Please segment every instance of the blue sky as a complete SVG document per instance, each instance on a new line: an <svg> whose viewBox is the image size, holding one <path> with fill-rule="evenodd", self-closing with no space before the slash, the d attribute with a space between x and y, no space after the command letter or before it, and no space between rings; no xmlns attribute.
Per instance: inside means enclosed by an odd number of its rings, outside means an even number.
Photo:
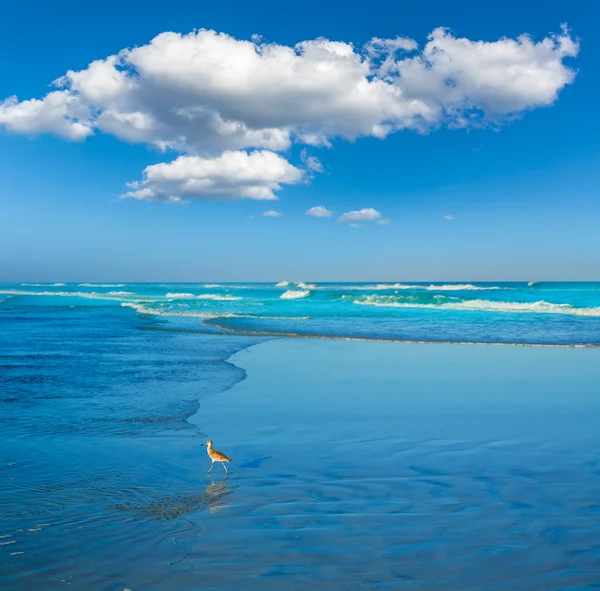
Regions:
<svg viewBox="0 0 600 591"><path fill-rule="evenodd" d="M504 2L497 8L474 2L430 2L422 6L395 2L361 4L305 2L282 9L281 3L230 3L220 6L196 2L104 2L101 9L72 2L14 4L0 8L0 50L3 56L0 98L43 99L54 80L129 47L147 46L156 35L166 31L187 34L198 28L214 29L242 41L261 34L263 42L287 46L319 38L353 44L358 54L370 39L413 38L421 50L436 27L449 27L451 39L492 42L529 33L537 43L568 22L572 41L578 38L579 54L557 62L577 72L573 83L557 84L557 100L548 100L544 82L537 93L538 78L557 65L543 63L541 73L523 88L504 78L484 91L456 83L456 92L475 105L471 112L488 117L491 124L461 126L455 114L435 119L423 129L414 129L423 118L401 115L383 140L370 131L372 112L335 110L313 119L302 113L307 101L277 97L285 67L264 88L264 109L235 86L235 76L228 78L224 104L251 125L259 121L275 126L275 107L299 112L290 146L208 145L205 133L162 151L149 140L124 141L122 129L112 133L98 125L83 142L43 132L62 121L31 120L41 133L19 130L14 109L0 120L0 281L118 281L333 280L600 280L599 120L597 110L600 53L597 47L600 11L594 2L568 2ZM225 165L221 158L225 149L246 154L268 150L279 170L277 200L250 199L244 192L264 192L271 181L261 177L259 185L222 187L222 176L210 179L215 192L228 191L226 200L212 198L211 189L191 196L178 193L187 204L163 203L165 180L142 182L145 167L172 162L179 156L203 171ZM374 208L388 224L365 220L357 227L338 221L342 213ZM135 110L152 96L164 111L172 96L158 82L152 93L136 98ZM329 218L313 218L303 213L320 204L335 213ZM309 171L302 150L321 161L322 171ZM153 198L120 199L120 195L146 188ZM430 100L416 81L409 90L417 102ZM471 73L476 81L487 74L484 61ZM162 56L152 53L146 65L154 69ZM237 178L238 170L227 165L225 179ZM306 139L315 129L327 136L324 140ZM223 114L221 103L211 95L211 108ZM468 60L479 51L476 44L468 47ZM284 214L278 217L264 217L269 209ZM192 67L193 83L202 84Z"/></svg>

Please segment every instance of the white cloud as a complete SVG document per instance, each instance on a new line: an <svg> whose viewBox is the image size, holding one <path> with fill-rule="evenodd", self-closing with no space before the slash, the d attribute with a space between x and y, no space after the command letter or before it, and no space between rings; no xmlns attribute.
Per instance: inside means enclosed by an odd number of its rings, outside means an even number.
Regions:
<svg viewBox="0 0 600 591"><path fill-rule="evenodd" d="M196 156L181 156L172 162L153 165L146 168L142 182L135 182L130 184L131 191L122 196L141 200L175 202L180 202L186 198L207 199L236 199L247 198L259 200L277 200L274 191L281 189L281 184L292 184L301 181L303 172L275 153L267 151L256 151L249 154L242 151L228 151L215 158L204 158Z"/></svg>
<svg viewBox="0 0 600 591"><path fill-rule="evenodd" d="M228 152L244 154L243 150L285 151L294 143L327 146L337 138L352 140L365 135L380 138L404 129L428 131L440 126L467 127L504 123L529 109L552 105L563 87L573 81L575 73L564 61L578 54L579 46L564 26L561 33L536 41L526 35L494 41L477 41L456 37L443 27L434 30L421 50L416 41L402 37L391 39L374 38L361 48L345 42L316 38L291 46L263 42L258 36L246 41L205 29L186 34L165 31L147 43L95 61L82 71L68 71L43 98L20 101L14 96L0 102L0 127L21 134L51 133L70 140L82 140L98 131L111 134L124 141L149 144L163 150L172 150L191 158L216 159ZM271 198L280 180L223 193L254 198ZM160 189L146 180L130 196L144 199ZM305 155L303 164L308 171L321 172L323 167L316 157ZM187 194L174 193L171 185L166 193L183 199ZM236 161L243 167L243 156ZM201 189L202 199L209 194Z"/></svg>
<svg viewBox="0 0 600 591"><path fill-rule="evenodd" d="M360 227L360 224L354 223L350 223L348 227L352 228L356 228Z"/></svg>
<svg viewBox="0 0 600 591"><path fill-rule="evenodd" d="M564 58L577 55L578 45L565 30L535 43L529 36L486 42L454 37L447 29L435 28L421 52L413 39L373 39L360 50L348 43L318 38L290 46L242 40L206 29L184 35L168 31L157 36L149 43L91 63L84 71L69 71L55 83L64 90L49 93L42 101L5 101L0 108L0 122L14 132L45 131L80 140L97 128L124 139L196 153L258 147L274 150L286 149L292 140L312 144L326 144L334 137L354 138L365 135L380 137L404 128L420 129L442 123L465 125L473 123L472 110L486 120L496 120L532 107L553 104L560 89L573 80L574 72L563 63Z"/></svg>
<svg viewBox="0 0 600 591"><path fill-rule="evenodd" d="M305 212L305 215L313 217L322 218L331 217L334 212L329 210L324 206L316 206L309 209Z"/></svg>
<svg viewBox="0 0 600 591"><path fill-rule="evenodd" d="M444 216L444 220L449 221L451 221L455 219L455 216L450 214Z"/></svg>
<svg viewBox="0 0 600 591"><path fill-rule="evenodd" d="M343 213L343 214L339 219L340 222L345 223L354 223L368 221L375 221L381 219L381 213L376 210L372 208L364 208L362 209Z"/></svg>
<svg viewBox="0 0 600 591"><path fill-rule="evenodd" d="M93 129L87 120L89 113L86 108L77 97L68 91L55 91L47 94L43 100L33 99L20 102L16 97L11 97L0 103L0 125L4 125L9 131L28 135L43 132L53 133L68 140L79 141L94 133Z"/></svg>
<svg viewBox="0 0 600 591"><path fill-rule="evenodd" d="M381 219L377 221L377 224L384 226L390 224L391 220L387 219Z"/></svg>
<svg viewBox="0 0 600 591"><path fill-rule="evenodd" d="M283 216L283 213L273 210L268 210L270 211L265 211L263 214L263 216L268 217L279 217Z"/></svg>

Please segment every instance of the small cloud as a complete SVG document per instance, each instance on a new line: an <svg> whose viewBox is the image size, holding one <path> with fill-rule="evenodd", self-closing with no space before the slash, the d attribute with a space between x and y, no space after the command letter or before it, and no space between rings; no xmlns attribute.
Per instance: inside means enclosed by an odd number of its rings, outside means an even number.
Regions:
<svg viewBox="0 0 600 591"><path fill-rule="evenodd" d="M354 223L350 223L348 227L352 228L356 228L360 227L360 224Z"/></svg>
<svg viewBox="0 0 600 591"><path fill-rule="evenodd" d="M389 225L391 221L390 219L381 219L377 221L377 224L382 225L382 226Z"/></svg>
<svg viewBox="0 0 600 591"><path fill-rule="evenodd" d="M362 209L343 213L339 220L340 222L345 223L352 223L368 221L375 221L381 219L381 214L376 210L372 208L364 208Z"/></svg>
<svg viewBox="0 0 600 591"><path fill-rule="evenodd" d="M455 216L450 214L448 214L444 216L444 220L449 221L453 221L455 218Z"/></svg>
<svg viewBox="0 0 600 591"><path fill-rule="evenodd" d="M321 218L330 217L332 216L334 212L329 210L324 206L316 206L309 209L305 212L305 215L313 217Z"/></svg>
<svg viewBox="0 0 600 591"><path fill-rule="evenodd" d="M301 153L301 160L307 169L313 172L320 173L324 172L323 166L319 159L314 156L310 155L306 149L303 149Z"/></svg>
<svg viewBox="0 0 600 591"><path fill-rule="evenodd" d="M263 216L268 217L279 217L283 216L283 213L273 210L268 210L263 213Z"/></svg>

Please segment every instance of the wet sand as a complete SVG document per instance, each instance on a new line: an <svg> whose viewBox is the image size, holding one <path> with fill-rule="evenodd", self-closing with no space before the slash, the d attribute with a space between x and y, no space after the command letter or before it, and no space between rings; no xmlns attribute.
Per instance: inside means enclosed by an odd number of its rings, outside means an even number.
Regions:
<svg viewBox="0 0 600 591"><path fill-rule="evenodd" d="M206 402L192 419L217 447L235 459L229 479L216 464L209 485L226 491L220 504L201 516L202 533L179 568L193 570L203 589L457 589L504 589L520 590L593 588L598 582L600 551L597 528L600 511L600 350L587 350L311 341L297 340L271 341L237 353L229 360L247 371L247 379Z"/></svg>

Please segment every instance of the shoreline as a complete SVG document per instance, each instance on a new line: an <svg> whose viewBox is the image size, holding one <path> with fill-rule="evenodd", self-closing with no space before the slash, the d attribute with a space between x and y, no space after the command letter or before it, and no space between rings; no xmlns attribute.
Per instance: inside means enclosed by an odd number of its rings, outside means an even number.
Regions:
<svg viewBox="0 0 600 591"><path fill-rule="evenodd" d="M372 342L409 344L454 345L477 345L514 347L512 346L528 347L571 348L600 348L600 344L584 343L562 344L564 343L525 343L493 342L471 341L452 341L420 340L367 337L340 336L323 334L307 334L284 332L241 330L225 327L216 322L211 322L211 320L203 320L202 324L223 330L225 335L237 336L262 337L269 339L309 339L343 341ZM195 332L191 329L186 332Z"/></svg>

